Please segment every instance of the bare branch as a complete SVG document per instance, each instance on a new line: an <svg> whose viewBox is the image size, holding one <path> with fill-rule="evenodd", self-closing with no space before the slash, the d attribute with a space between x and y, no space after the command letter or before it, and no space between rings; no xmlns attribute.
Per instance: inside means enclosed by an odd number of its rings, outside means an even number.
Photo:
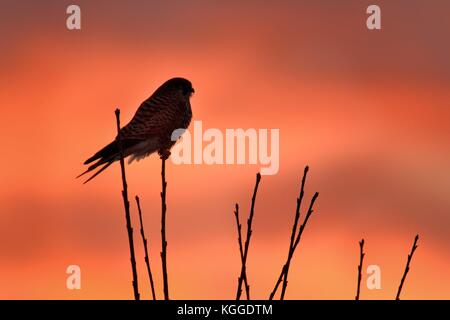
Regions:
<svg viewBox="0 0 450 320"><path fill-rule="evenodd" d="M419 238L419 235L416 235L415 238L410 254L408 255L406 267L402 278L400 283L396 297L396 300L400 300L400 296L404 283L405 280L410 268L410 263L412 259L414 253L418 246L417 247L417 242Z"/></svg>
<svg viewBox="0 0 450 320"><path fill-rule="evenodd" d="M119 151L122 181L123 186L122 195L124 204L126 220L126 225L128 236L130 252L130 256L133 278L132 284L133 286L135 300L140 300L140 295L138 289L138 282L135 256L133 236L133 230L131 224L130 210L130 206L128 198L128 194L126 178L125 169L124 157L121 139L120 128L120 110L117 108L115 111L117 127L117 133L118 131L117 139Z"/></svg>
<svg viewBox="0 0 450 320"><path fill-rule="evenodd" d="M242 284L245 277L247 280L246 271L246 264L248 253L249 246L252 233L252 223L254 215L254 209L258 188L261 178L260 172L256 176L256 181L253 194L252 199L251 207L249 217L247 221L247 232L245 244L243 253L242 266L240 275L238 281L238 285L236 297L236 300L240 300L242 292ZM247 285L246 290L249 290L249 287Z"/></svg>
<svg viewBox="0 0 450 320"><path fill-rule="evenodd" d="M244 256L242 238L242 231L241 233L242 226L240 222L239 213L239 206L236 202L234 214L236 219L237 230L238 234L238 241L240 253L241 261L242 264L244 264ZM244 283L246 290L246 294L247 300L250 300L250 288L247 281L246 270L243 271L245 271L244 276Z"/></svg>
<svg viewBox="0 0 450 320"><path fill-rule="evenodd" d="M140 200L138 196L135 197L135 198L137 205L139 214L140 226L140 231L143 243L145 254L145 261L149 277L152 295L153 300L156 300L155 288L154 287L154 282L152 274L151 269L148 252L147 239L145 235L143 224L142 213L140 205Z"/></svg>
<svg viewBox="0 0 450 320"><path fill-rule="evenodd" d="M360 250L360 260L358 268L358 276L357 289L357 293L355 299L355 300L359 300L360 294L360 286L362 275L362 270L363 262L365 254L363 251L364 245L364 239L363 239L359 242Z"/></svg>
<svg viewBox="0 0 450 320"><path fill-rule="evenodd" d="M283 282L282 290L280 300L284 300L286 290L288 282L287 280L289 272L290 264L295 251L301 239L302 234L305 227L313 211L314 204L319 194L317 191L314 195L311 200L310 205L303 223L297 230L298 225L300 216L300 209L304 194L304 188L309 167L307 165L304 170L301 186L300 194L297 200L297 204L294 222L292 230L290 244L289 248L288 255L286 262L283 266L274 288L271 293L269 297L272 301L281 283Z"/></svg>
<svg viewBox="0 0 450 320"><path fill-rule="evenodd" d="M162 181L161 204L162 204L161 227L162 250L161 252L162 266L163 276L164 296L165 300L169 300L168 278L167 265L167 252L166 229L166 193L167 183L165 177L165 165L166 157L161 157L162 163L161 175Z"/></svg>

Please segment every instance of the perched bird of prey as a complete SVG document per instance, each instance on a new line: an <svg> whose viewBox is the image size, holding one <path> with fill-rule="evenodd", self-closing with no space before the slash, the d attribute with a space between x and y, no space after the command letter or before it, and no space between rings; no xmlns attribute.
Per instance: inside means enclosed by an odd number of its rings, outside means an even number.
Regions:
<svg viewBox="0 0 450 320"><path fill-rule="evenodd" d="M84 183L90 181L114 162L120 159L118 140L120 138L124 158L130 156L129 163L135 160L139 160L157 151L161 157L167 157L170 153L170 148L176 143L171 138L173 131L177 129L187 129L190 123L192 116L190 97L195 92L190 81L183 78L174 78L167 81L163 84L146 100L141 104L131 121L121 129L115 140L96 153L84 162L85 165L95 162L89 166L87 170L77 177L79 177L103 165L99 170Z"/></svg>

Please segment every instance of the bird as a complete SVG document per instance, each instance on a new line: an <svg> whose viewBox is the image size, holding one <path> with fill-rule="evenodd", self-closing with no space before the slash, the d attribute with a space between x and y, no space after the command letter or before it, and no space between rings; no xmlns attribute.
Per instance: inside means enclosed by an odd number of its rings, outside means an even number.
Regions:
<svg viewBox="0 0 450 320"><path fill-rule="evenodd" d="M116 161L120 160L119 138L122 147L123 159L129 157L128 162L138 161L157 151L161 158L167 159L170 155L170 149L177 142L172 140L172 133L178 129L186 130L191 122L192 114L190 99L195 91L190 81L184 78L177 77L168 80L164 83L147 99L141 103L135 114L128 124L122 127L114 140L85 161L84 165L90 165L78 178L102 166L99 170L83 183L89 182Z"/></svg>

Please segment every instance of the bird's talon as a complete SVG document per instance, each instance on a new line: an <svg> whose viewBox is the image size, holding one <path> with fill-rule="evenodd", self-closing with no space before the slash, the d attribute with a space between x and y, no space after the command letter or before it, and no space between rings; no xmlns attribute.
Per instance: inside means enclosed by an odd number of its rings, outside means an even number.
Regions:
<svg viewBox="0 0 450 320"><path fill-rule="evenodd" d="M157 153L159 153L161 159L163 160L167 160L171 154L172 153L168 150L161 150Z"/></svg>

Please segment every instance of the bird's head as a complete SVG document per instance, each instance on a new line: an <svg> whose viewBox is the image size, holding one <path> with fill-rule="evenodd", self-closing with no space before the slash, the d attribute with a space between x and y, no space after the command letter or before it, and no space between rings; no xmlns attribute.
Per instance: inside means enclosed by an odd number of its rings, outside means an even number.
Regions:
<svg viewBox="0 0 450 320"><path fill-rule="evenodd" d="M181 94L185 97L190 98L191 96L195 91L193 87L192 88L192 84L189 80L182 78L172 78L165 83L164 82L163 87L169 87L172 89L179 90Z"/></svg>

